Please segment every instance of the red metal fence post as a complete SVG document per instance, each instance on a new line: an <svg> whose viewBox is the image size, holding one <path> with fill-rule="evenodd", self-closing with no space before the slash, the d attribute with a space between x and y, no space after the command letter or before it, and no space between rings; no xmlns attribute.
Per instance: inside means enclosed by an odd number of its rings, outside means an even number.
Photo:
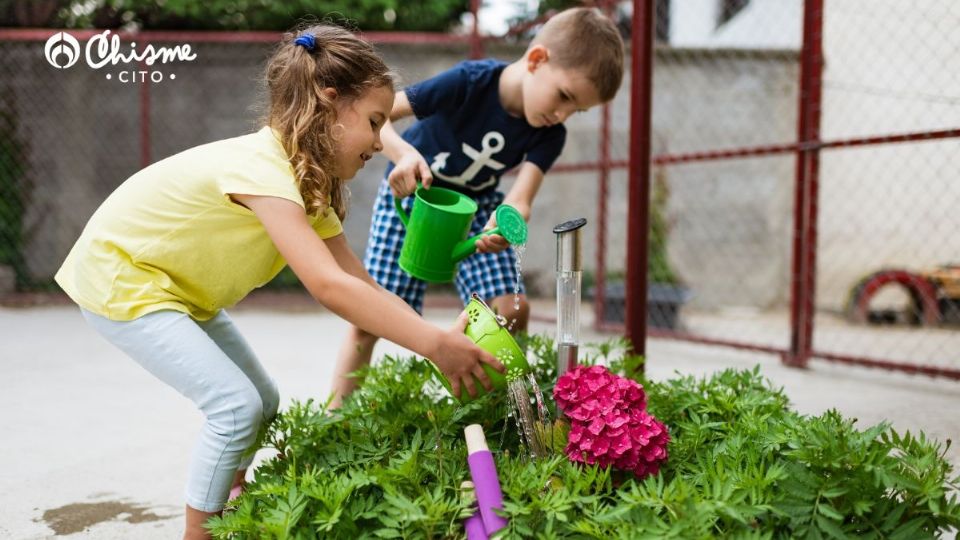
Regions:
<svg viewBox="0 0 960 540"><path fill-rule="evenodd" d="M816 279L817 208L820 140L822 56L822 32L823 0L804 0L803 40L800 68L800 88L798 118L798 148L796 162L795 210L790 314L791 336L789 350L783 355L783 361L788 365L802 367L807 364L812 352Z"/></svg>
<svg viewBox="0 0 960 540"><path fill-rule="evenodd" d="M610 157L610 104L604 104L601 110L601 119L599 153L600 157L598 181L597 215L596 234L597 241L594 295L594 327L599 330L604 322L604 307L606 302L605 289L607 226L607 200L609 189Z"/></svg>
<svg viewBox="0 0 960 540"><path fill-rule="evenodd" d="M473 23L470 38L470 59L482 59L485 55L482 38L479 31L479 14L480 0L471 0L470 5L470 9L473 16Z"/></svg>
<svg viewBox="0 0 960 540"><path fill-rule="evenodd" d="M654 0L634 0L631 39L632 50L631 61L631 94L630 121L628 209L626 266L627 270L625 297L626 323L626 333L635 354L645 355L647 295L647 281L651 156L653 44Z"/></svg>

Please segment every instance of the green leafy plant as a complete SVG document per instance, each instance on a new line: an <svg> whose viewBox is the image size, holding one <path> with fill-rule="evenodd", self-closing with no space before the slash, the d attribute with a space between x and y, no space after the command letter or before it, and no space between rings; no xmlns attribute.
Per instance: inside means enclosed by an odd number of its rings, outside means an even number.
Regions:
<svg viewBox="0 0 960 540"><path fill-rule="evenodd" d="M670 458L659 475L641 480L594 467L575 465L562 456L532 461L522 449L502 393L493 393L459 407L441 389L422 360L387 357L364 373L364 385L335 412L316 402L297 403L281 414L267 432L266 439L280 454L259 467L247 493L222 517L212 519L209 526L216 538L464 538L462 522L472 511L457 486L469 477L462 429L469 423L481 423L496 458L509 525L498 538L724 538L929 538L960 524L960 504L954 491L960 487L943 455L946 447L922 434L897 434L885 423L862 430L834 410L812 418L790 410L786 396L763 379L758 369L743 371L727 370L706 378L680 377L653 383L636 374L642 359L628 355L625 341L593 345L586 361L604 363L645 385L650 412L670 427ZM536 378L547 396L556 377L554 345L547 337L530 336L526 343Z"/></svg>
<svg viewBox="0 0 960 540"><path fill-rule="evenodd" d="M654 170L654 176L651 191L650 206L647 268L648 276L648 282L675 285L679 285L680 281L669 263L667 249L669 237L669 224L666 214L666 207L669 196L669 189L664 168L660 167ZM623 271L614 271L605 273L606 285L623 283L626 277ZM596 275L587 269L583 274L583 290L592 292L596 283Z"/></svg>
<svg viewBox="0 0 960 540"><path fill-rule="evenodd" d="M666 179L666 173L663 167L659 167L654 172L653 184L651 189L650 212L650 225L648 257L648 281L656 283L677 284L678 280L669 262L667 251L669 224L665 213L669 191Z"/></svg>
<svg viewBox="0 0 960 540"><path fill-rule="evenodd" d="M297 0L278 2L267 0L210 0L203 2L192 0L73 0L69 6L61 11L61 18L68 27L86 27L112 28L131 23L146 29L212 30L287 30L295 21L306 18L326 19L367 30L395 30L446 31L469 6L465 0L366 0L358 1L336 0Z"/></svg>

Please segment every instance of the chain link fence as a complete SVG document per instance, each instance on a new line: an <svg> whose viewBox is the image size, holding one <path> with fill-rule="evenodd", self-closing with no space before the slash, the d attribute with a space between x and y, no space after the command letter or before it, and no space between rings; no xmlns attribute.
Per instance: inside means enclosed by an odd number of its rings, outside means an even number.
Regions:
<svg viewBox="0 0 960 540"><path fill-rule="evenodd" d="M955 216L960 200L960 84L958 63L960 4L946 0L849 0L822 5L822 75L818 100L811 102L811 71L803 71L804 5L819 5L817 0L707 0L688 2L660 0L656 8L654 70L648 312L650 334L790 355L800 333L809 332L812 356L854 363L927 366L939 373L960 377L960 270L960 221ZM141 66L57 69L45 59L44 44L56 31L0 31L0 291L53 289L52 275L95 208L120 182L144 165L198 144L255 130L263 101L260 75L278 34L153 32L137 36L141 46L191 44L198 58L151 69ZM593 299L600 328L618 328L624 319L630 89L629 78L612 104L569 119L567 148L537 199L523 274L531 295L553 295L553 225L575 217L589 218L584 254L586 296ZM438 73L470 55L470 44L464 36L378 35L374 40L404 85ZM380 157L351 183L353 205L344 227L357 254L364 250L371 206L386 161ZM798 209L798 154L817 155L804 177L813 176L813 203ZM486 43L487 55L513 61L523 53L523 44ZM801 110L820 119L814 140L800 135ZM797 290L808 260L813 260L814 287ZM621 27L629 33L629 1L614 7ZM814 308L806 331L796 308L807 302ZM98 32L74 33L82 45ZM812 251L796 253L800 237Z"/></svg>
<svg viewBox="0 0 960 540"><path fill-rule="evenodd" d="M910 2L861 0L819 1L750 0L733 2L670 2L658 13L669 32L658 41L654 57L649 308L648 321L650 334L777 353L789 360L806 328L797 307L812 304L809 354L823 359L960 377L960 221L956 217L960 201L960 80L958 62L960 4L946 0ZM822 22L822 29L806 36L808 45L822 38L820 89L815 88L817 70L803 72L805 4ZM608 281L617 281L624 266L623 247L610 243L601 257ZM608 297L598 311L607 322L618 322L623 289L607 286ZM798 207L798 153L814 152L814 160L804 162L804 188L813 190L809 206ZM798 135L801 112L819 120L819 137ZM796 283L805 278L805 257L813 257L814 286L796 295ZM626 160L626 139L611 138L613 161ZM611 207L622 205L623 191L614 186L606 198ZM621 225L612 215L604 224L609 239ZM616 102L613 116L626 115L628 103ZM810 245L810 252L793 253L801 238Z"/></svg>
<svg viewBox="0 0 960 540"><path fill-rule="evenodd" d="M81 59L69 67L58 68L46 59L45 44L61 30L6 30L0 30L0 78L3 92L0 106L3 152L0 158L0 186L10 207L0 207L1 270L9 279L0 292L57 290L52 277L94 210L119 184L142 167L196 145L255 131L263 115L265 100L262 71L280 34L251 32L145 32L135 35L121 34L122 49L190 45L196 59L152 66L124 63L93 69ZM561 174L538 200L523 277L533 294L554 294L552 226L562 221L594 211L596 195L582 197L576 205L566 199L567 189L595 186L595 175L590 165L583 171ZM396 75L398 88L440 73L471 55L471 36L435 34L367 33ZM362 255L365 248L373 203L387 160L380 154L349 183L352 203L344 227L354 252ZM593 112L571 121L566 165L575 165L581 160L596 161L597 112ZM517 60L525 51L525 43L487 42L486 55L508 61ZM98 31L67 31L81 51L103 32ZM294 277L284 273L275 285L297 284ZM69 59L64 52L56 61L66 64ZM408 119L397 124L402 131L409 123ZM512 177L506 177L504 189L510 188Z"/></svg>

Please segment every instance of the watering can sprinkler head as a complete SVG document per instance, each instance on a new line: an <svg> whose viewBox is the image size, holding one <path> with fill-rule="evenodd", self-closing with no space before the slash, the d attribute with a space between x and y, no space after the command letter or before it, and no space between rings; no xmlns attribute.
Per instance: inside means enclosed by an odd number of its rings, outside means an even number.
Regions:
<svg viewBox="0 0 960 540"><path fill-rule="evenodd" d="M483 236L494 234L499 234L512 245L526 244L527 238L527 224L521 213L512 206L501 204L495 211L497 226L489 230L461 242L454 248L452 255L453 262L457 262L476 252L476 241Z"/></svg>

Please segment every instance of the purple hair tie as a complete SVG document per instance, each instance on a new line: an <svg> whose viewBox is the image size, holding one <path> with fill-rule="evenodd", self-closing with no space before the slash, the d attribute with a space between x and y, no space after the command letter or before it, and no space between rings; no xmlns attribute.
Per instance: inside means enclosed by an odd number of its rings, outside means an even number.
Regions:
<svg viewBox="0 0 960 540"><path fill-rule="evenodd" d="M313 52L315 48L315 37L310 34L305 34L298 37L294 40L294 44L304 47L308 52Z"/></svg>

